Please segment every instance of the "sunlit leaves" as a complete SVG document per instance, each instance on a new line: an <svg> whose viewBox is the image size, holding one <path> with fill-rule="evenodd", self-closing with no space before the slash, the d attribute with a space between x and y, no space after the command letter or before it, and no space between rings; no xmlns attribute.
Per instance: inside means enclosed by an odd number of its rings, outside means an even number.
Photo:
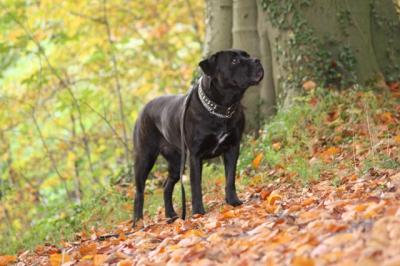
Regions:
<svg viewBox="0 0 400 266"><path fill-rule="evenodd" d="M201 31L195 32L186 2L162 1L122 1L118 0L100 1L5 1L0 3L0 101L1 143L5 143L0 149L0 156L11 158L8 164L0 164L0 178L5 182L12 178L14 194L9 194L6 205L12 221L17 219L28 227L34 217L22 214L24 209L34 209L33 201L27 199L27 188L42 196L40 204L61 199L73 198L77 191L94 190L103 185L110 179L120 179L119 174L128 172L128 164L124 157L132 155L131 133L138 110L144 102L160 94L186 91L201 53L199 38L203 31L202 12L194 19ZM117 99L116 79L118 77L126 120L121 122L120 107ZM202 11L204 2L192 2L193 7ZM1 224L0 232L10 231ZM128 138L122 139L125 126ZM14 208L17 202L21 209ZM108 37L107 20L110 32ZM2 242L3 232L0 236Z"/></svg>

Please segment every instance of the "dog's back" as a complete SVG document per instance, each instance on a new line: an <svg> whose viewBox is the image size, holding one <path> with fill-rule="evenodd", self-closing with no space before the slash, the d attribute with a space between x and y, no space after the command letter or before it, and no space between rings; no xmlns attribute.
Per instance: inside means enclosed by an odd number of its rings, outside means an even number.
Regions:
<svg viewBox="0 0 400 266"><path fill-rule="evenodd" d="M179 128L180 118L182 113L185 97L184 95L168 95L166 96L162 96L154 99L148 103L140 114L135 125L134 138L135 150L140 149L140 145L151 142L154 145L161 136L170 144L178 148L180 147L180 135L176 133L179 132Z"/></svg>

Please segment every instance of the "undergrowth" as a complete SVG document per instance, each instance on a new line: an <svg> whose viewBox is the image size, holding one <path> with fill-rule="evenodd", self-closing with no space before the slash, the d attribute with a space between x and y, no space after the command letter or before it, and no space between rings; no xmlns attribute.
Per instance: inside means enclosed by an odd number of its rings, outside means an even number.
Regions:
<svg viewBox="0 0 400 266"><path fill-rule="evenodd" d="M372 168L383 168L400 169L399 155L386 154L384 149L379 149L379 145L399 134L393 121L393 113L396 113L397 100L384 92L355 87L346 91L331 91L321 88L310 92L305 96L299 97L290 108L281 110L261 130L258 139L247 135L243 141L238 167L237 189L242 192L249 186L267 185L269 180L280 178L286 182L300 182L305 186L322 178L329 178L333 184L340 184L338 170L346 169L346 174L362 174ZM17 232L9 230L7 237L9 241L0 243L0 253L15 253L22 249L33 249L36 245L46 243L58 244L63 240L72 240L80 231L90 235L91 227L111 229L119 222L130 219L132 214L133 186L110 185L107 189L86 196L80 203L72 204L61 202L37 206L42 218L32 222L31 227ZM149 178L146 189L145 208L147 216L163 215L162 185L166 177L166 164L161 159ZM215 160L203 166L203 186L205 205L209 207L213 199L224 201L224 170L219 160ZM180 186L177 185L174 192L174 199L178 208L180 205ZM187 200L190 204L190 190L188 178L185 177ZM387 128L384 135L380 134L382 125ZM343 154L350 154L346 158Z"/></svg>

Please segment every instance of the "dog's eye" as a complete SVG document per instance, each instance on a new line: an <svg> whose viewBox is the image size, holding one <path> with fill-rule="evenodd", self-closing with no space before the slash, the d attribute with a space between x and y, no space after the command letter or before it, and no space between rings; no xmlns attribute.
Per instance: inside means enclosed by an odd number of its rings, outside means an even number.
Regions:
<svg viewBox="0 0 400 266"><path fill-rule="evenodd" d="M239 63L239 59L235 58L233 58L231 63L234 65Z"/></svg>

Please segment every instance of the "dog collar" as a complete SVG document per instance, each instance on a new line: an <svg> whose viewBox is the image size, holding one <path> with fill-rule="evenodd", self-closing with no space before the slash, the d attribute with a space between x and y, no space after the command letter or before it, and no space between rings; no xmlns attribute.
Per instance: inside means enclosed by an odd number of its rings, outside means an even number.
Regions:
<svg viewBox="0 0 400 266"><path fill-rule="evenodd" d="M201 102L205 109L210 113L220 118L231 118L232 116L235 112L238 104L236 103L232 105L227 108L216 103L209 98L207 96L204 92L202 88L202 76L199 81L198 91L198 95Z"/></svg>

